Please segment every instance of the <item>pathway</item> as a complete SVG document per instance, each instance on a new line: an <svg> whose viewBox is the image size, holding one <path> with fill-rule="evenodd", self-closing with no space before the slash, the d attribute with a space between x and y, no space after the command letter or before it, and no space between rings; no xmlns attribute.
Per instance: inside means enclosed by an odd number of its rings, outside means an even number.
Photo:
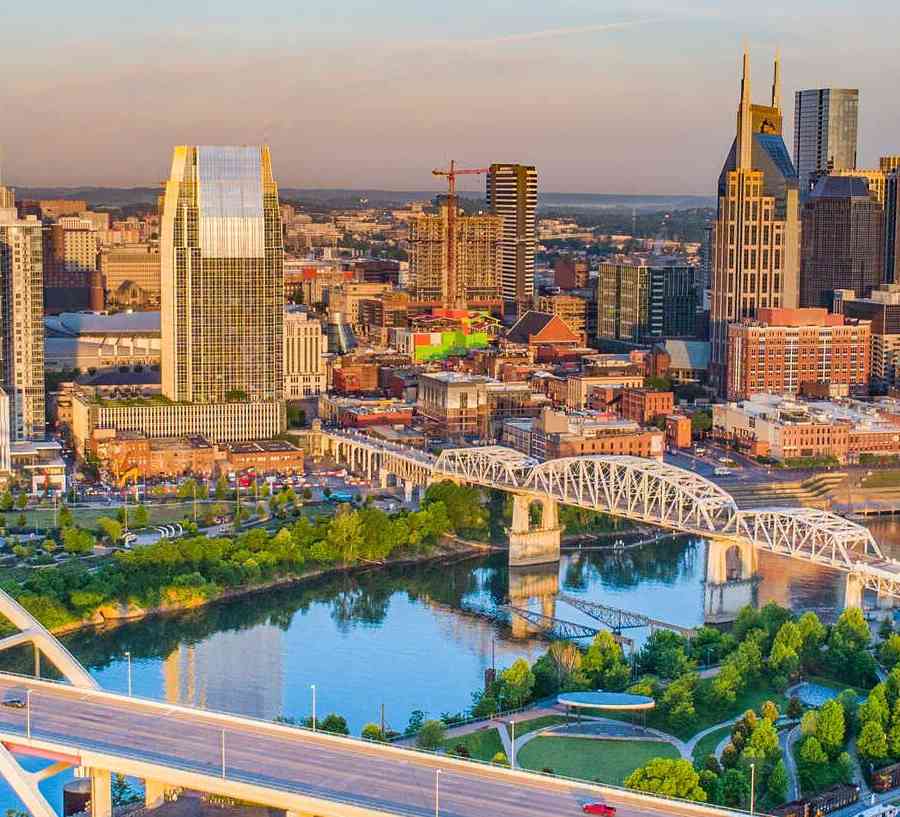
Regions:
<svg viewBox="0 0 900 817"><path fill-rule="evenodd" d="M793 750L794 745L799 737L801 732L800 723L788 730L784 730L778 735L789 783L787 797L788 801L797 800L801 795L798 772Z"/></svg>

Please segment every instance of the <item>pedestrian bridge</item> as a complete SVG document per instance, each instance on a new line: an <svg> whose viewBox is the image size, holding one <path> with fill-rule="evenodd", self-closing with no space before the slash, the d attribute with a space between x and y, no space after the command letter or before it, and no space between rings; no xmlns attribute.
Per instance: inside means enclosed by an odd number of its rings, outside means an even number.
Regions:
<svg viewBox="0 0 900 817"><path fill-rule="evenodd" d="M884 602L900 597L900 562L886 558L868 529L833 513L809 508L739 509L734 499L721 487L697 474L656 460L627 456L590 455L539 462L518 451L502 446L455 448L434 455L392 444L353 431L321 430L313 451L331 457L386 487L392 478L404 487L408 499L434 481L448 480L511 492L514 497L513 522L510 531L510 563L524 565L559 558L558 503L575 506L710 539L707 581L713 585L750 578L756 571L756 551L762 550L842 571L848 576L846 603L861 606L863 589L873 590ZM536 528L529 521L529 509L534 502L542 506L542 519Z"/></svg>
<svg viewBox="0 0 900 817"><path fill-rule="evenodd" d="M33 817L58 817L38 786L43 780L72 768L91 781L90 817L112 817L111 774L122 774L144 780L146 808L152 809L186 789L285 811L288 817L507 817L574 817L586 802L604 800L633 817L669 814L681 817L728 817L725 809L483 764L258 720L102 691L72 656L8 595L0 591L0 612L18 627L42 636L32 641L37 652L45 654L69 682L65 684L0 672L0 700L23 699L24 707L0 706L0 772ZM18 761L23 756L45 758L50 764L39 772L26 771Z"/></svg>

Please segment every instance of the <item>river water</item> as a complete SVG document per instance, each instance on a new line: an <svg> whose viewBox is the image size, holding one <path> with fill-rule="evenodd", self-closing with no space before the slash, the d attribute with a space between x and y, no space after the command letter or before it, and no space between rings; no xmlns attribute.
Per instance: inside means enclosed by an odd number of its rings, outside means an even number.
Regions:
<svg viewBox="0 0 900 817"><path fill-rule="evenodd" d="M691 627L703 623L705 542L682 537L622 550L584 548L565 552L558 566L509 570L504 554L324 578L301 586L273 590L188 613L147 619L104 632L84 631L63 640L106 689L127 691L129 652L134 694L269 719L279 716L302 718L311 712L313 683L316 687L318 716L335 711L343 715L355 735L366 722L384 719L389 726L402 731L413 710L422 710L430 717L466 709L492 662L500 669L521 655L533 660L547 645L524 631L524 625L496 622L485 614L504 602L591 626L591 620L556 597L559 592ZM758 603L772 600L797 610L813 609L832 620L841 601L842 577L837 573L779 557L760 554ZM877 522L870 525L889 556L900 552L900 522ZM60 806L62 774L43 785L51 804ZM16 806L16 798L0 780L0 809ZM647 637L647 630L628 630L638 646Z"/></svg>

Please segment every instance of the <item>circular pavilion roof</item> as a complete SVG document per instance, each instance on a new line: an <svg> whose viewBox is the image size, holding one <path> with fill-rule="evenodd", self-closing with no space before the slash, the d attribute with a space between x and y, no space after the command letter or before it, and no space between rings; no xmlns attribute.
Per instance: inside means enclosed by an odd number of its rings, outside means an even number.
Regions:
<svg viewBox="0 0 900 817"><path fill-rule="evenodd" d="M562 705L577 708L605 710L643 710L655 708L655 702L653 698L636 694L595 691L593 692L569 692L558 695L557 702Z"/></svg>

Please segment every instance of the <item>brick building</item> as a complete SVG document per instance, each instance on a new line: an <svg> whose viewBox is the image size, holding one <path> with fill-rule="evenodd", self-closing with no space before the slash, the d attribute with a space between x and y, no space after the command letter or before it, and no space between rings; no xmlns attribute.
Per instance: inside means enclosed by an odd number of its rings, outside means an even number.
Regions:
<svg viewBox="0 0 900 817"><path fill-rule="evenodd" d="M580 259L569 256L564 256L556 259L554 266L554 277L555 285L563 290L582 289L589 285L589 265L586 259Z"/></svg>
<svg viewBox="0 0 900 817"><path fill-rule="evenodd" d="M669 391L653 391L646 389L625 388L622 392L618 405L621 416L626 419L643 424L648 424L657 418L670 415L674 408L674 393Z"/></svg>
<svg viewBox="0 0 900 817"><path fill-rule="evenodd" d="M264 440L228 444L226 448L227 464L232 471L243 471L252 470L258 473L304 474L304 457L302 449L285 440Z"/></svg>
<svg viewBox="0 0 900 817"><path fill-rule="evenodd" d="M867 393L871 366L870 323L850 321L839 315L830 314L824 309L759 309L757 319L747 319L728 327L728 400L742 400L759 393L798 394L806 383L825 383L833 390L843 388L849 393Z"/></svg>

